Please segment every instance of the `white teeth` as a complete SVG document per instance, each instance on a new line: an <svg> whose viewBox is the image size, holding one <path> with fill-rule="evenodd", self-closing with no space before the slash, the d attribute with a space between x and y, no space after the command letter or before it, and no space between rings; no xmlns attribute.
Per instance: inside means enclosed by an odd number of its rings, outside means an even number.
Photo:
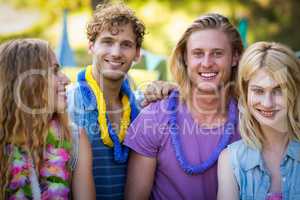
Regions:
<svg viewBox="0 0 300 200"><path fill-rule="evenodd" d="M272 117L274 115L274 111L264 111L260 110L260 113L265 116L268 117Z"/></svg>
<svg viewBox="0 0 300 200"><path fill-rule="evenodd" d="M206 78L210 78L216 76L217 74L218 73L214 73L210 72L211 73L200 73L201 76Z"/></svg>
<svg viewBox="0 0 300 200"><path fill-rule="evenodd" d="M63 96L67 95L66 94L66 92L64 91L58 91L58 95Z"/></svg>
<svg viewBox="0 0 300 200"><path fill-rule="evenodd" d="M122 62L111 61L107 61L112 65L122 65Z"/></svg>

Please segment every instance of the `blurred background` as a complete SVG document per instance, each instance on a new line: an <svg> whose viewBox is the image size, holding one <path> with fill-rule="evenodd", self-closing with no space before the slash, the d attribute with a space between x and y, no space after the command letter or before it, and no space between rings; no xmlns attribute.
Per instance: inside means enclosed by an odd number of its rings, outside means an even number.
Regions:
<svg viewBox="0 0 300 200"><path fill-rule="evenodd" d="M143 56L140 61L131 69L130 73L136 84L139 85L149 80L155 80L159 79L166 80L170 79L169 71L166 66L166 61L173 47L187 26L199 15L210 12L217 12L229 17L232 22L238 27L246 46L256 41L264 40L281 42L289 46L296 51L300 51L300 0L185 0L125 0L124 2L136 12L137 16L143 20L147 28L147 33L143 45ZM102 0L0 0L0 43L14 38L29 37L37 37L45 39L49 41L51 46L55 49L64 70L74 82L77 73L80 68L91 63L91 58L87 51L86 24L91 16L93 10L97 4L103 2Z"/></svg>

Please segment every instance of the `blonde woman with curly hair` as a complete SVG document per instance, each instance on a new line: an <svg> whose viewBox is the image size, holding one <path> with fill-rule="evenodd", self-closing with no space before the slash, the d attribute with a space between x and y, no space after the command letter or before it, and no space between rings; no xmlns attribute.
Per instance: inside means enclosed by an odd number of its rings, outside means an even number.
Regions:
<svg viewBox="0 0 300 200"><path fill-rule="evenodd" d="M66 105L66 96L65 87L69 81L67 77L59 71L59 66L54 53L51 49L46 41L35 39L19 39L4 43L0 47L0 172L1 176L0 183L0 199L69 199L73 194L73 199L94 199L95 195L91 170L91 150L84 132L75 128L71 128L65 111ZM72 129L75 134L70 134Z"/></svg>
<svg viewBox="0 0 300 200"><path fill-rule="evenodd" d="M300 63L293 51L281 44L269 42L257 42L249 47L245 52L240 61L238 76L238 83L240 119L240 131L242 140L232 144L220 154L218 170L219 186L218 199L237 199L278 200L299 199L300 177L300 79Z"/></svg>

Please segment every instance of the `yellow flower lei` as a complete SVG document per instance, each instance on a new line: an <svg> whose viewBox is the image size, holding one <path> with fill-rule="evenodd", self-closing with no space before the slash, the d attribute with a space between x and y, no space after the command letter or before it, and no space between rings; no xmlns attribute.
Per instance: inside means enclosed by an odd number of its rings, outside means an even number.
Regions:
<svg viewBox="0 0 300 200"><path fill-rule="evenodd" d="M101 138L104 144L110 147L113 147L113 143L109 135L108 130L108 123L106 117L106 105L103 93L95 80L92 75L92 67L91 65L87 66L85 77L87 82L87 83L93 92L96 98L98 113L98 120L99 126L101 133ZM123 95L122 100L122 107L123 113L122 118L120 124L120 131L118 135L119 141L123 143L130 121L131 108L130 106L128 97L125 95Z"/></svg>

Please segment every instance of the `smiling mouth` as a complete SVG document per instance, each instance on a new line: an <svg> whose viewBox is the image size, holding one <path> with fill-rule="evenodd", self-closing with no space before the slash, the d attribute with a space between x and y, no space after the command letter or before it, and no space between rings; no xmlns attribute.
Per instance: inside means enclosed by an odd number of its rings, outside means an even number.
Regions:
<svg viewBox="0 0 300 200"><path fill-rule="evenodd" d="M212 80L216 78L218 74L218 72L200 72L199 74L202 79L207 80Z"/></svg>
<svg viewBox="0 0 300 200"><path fill-rule="evenodd" d="M60 90L62 91L58 91L57 94L60 98L61 97L66 98L67 97L66 92L65 90Z"/></svg>
<svg viewBox="0 0 300 200"><path fill-rule="evenodd" d="M278 111L276 110L272 110L268 111L259 109L255 109L264 117L271 118L273 118Z"/></svg>
<svg viewBox="0 0 300 200"><path fill-rule="evenodd" d="M120 67L125 63L123 62L110 60L106 60L105 58L105 62L107 62L110 66L115 67Z"/></svg>

